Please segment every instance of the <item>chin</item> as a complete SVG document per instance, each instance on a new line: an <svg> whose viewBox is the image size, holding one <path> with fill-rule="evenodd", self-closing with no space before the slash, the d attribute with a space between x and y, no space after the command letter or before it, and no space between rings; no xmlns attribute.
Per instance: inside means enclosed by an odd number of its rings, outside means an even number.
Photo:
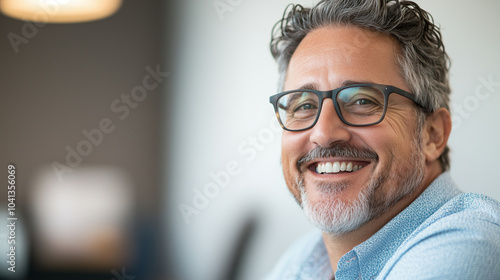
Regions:
<svg viewBox="0 0 500 280"><path fill-rule="evenodd" d="M321 195L326 198L319 200L312 200L306 191L303 180L297 180L297 186L300 192L301 207L311 224L323 231L331 235L343 235L359 228L373 217L369 201L369 192L365 191L361 191L356 199L350 202L345 202L338 196L345 186L319 186L320 191L329 190Z"/></svg>

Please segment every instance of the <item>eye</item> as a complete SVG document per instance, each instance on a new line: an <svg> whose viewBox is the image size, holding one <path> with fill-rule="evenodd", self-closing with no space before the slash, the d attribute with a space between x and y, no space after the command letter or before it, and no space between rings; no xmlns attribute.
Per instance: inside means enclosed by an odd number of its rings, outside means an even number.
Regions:
<svg viewBox="0 0 500 280"><path fill-rule="evenodd" d="M296 106L295 112L299 111L300 110L307 110L316 109L316 106L312 105L314 104L307 103L306 104L302 104L297 107Z"/></svg>
<svg viewBox="0 0 500 280"><path fill-rule="evenodd" d="M355 101L354 104L359 105L370 105L374 104L374 102L368 99L359 99Z"/></svg>

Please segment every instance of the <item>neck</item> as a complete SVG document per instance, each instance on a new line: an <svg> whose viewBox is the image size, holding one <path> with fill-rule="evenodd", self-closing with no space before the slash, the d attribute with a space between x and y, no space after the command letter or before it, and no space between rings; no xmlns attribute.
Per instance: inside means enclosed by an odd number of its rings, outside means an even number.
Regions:
<svg viewBox="0 0 500 280"><path fill-rule="evenodd" d="M331 235L327 233L323 232L323 238L329 257L334 274L336 271L338 262L342 256L346 254L358 245L362 243L372 236L401 211L404 210L398 207L394 207L381 216L366 223L356 230L342 235Z"/></svg>

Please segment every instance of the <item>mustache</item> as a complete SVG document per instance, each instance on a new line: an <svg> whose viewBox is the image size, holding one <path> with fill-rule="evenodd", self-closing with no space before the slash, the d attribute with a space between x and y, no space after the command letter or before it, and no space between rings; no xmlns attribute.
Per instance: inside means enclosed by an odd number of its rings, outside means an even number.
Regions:
<svg viewBox="0 0 500 280"><path fill-rule="evenodd" d="M372 149L356 147L352 145L344 143L340 143L327 147L317 147L310 151L299 159L296 164L298 170L302 172L305 171L306 166L309 162L323 158L340 157L356 158L371 159L378 162L378 156Z"/></svg>

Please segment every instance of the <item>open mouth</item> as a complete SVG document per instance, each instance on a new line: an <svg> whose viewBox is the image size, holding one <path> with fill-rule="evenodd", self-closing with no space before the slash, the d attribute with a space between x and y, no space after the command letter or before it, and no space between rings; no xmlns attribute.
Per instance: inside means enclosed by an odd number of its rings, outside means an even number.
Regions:
<svg viewBox="0 0 500 280"><path fill-rule="evenodd" d="M369 164L369 162L353 161L334 161L332 162L318 162L311 165L309 169L319 174L328 174L349 173L356 172Z"/></svg>

